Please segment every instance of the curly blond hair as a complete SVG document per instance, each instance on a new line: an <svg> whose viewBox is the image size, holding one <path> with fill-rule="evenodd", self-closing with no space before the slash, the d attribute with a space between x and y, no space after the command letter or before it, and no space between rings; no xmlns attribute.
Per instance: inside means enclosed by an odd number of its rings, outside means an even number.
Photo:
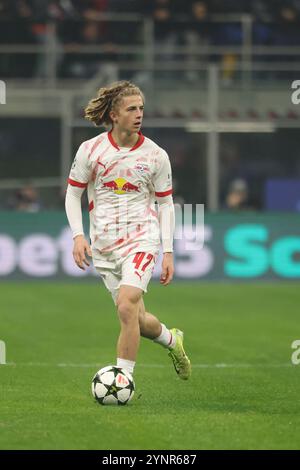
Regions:
<svg viewBox="0 0 300 470"><path fill-rule="evenodd" d="M107 127L111 126L113 123L109 115L112 109L116 109L123 98L129 96L140 95L145 102L144 95L138 87L129 81L120 81L112 84L108 87L103 87L98 90L96 97L90 100L85 110L85 118L93 122L97 126L105 125Z"/></svg>

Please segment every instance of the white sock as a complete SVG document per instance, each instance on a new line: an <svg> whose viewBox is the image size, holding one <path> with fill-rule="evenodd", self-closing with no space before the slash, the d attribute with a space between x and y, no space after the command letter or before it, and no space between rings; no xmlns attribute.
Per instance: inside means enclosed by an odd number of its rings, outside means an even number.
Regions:
<svg viewBox="0 0 300 470"><path fill-rule="evenodd" d="M135 361L126 360L126 359L117 358L117 366L125 369L129 371L131 375L132 374L133 374L134 369L135 365Z"/></svg>
<svg viewBox="0 0 300 470"><path fill-rule="evenodd" d="M174 347L176 340L176 339L169 329L163 324L161 324L162 330L160 335L156 338L153 341L167 348L172 347Z"/></svg>

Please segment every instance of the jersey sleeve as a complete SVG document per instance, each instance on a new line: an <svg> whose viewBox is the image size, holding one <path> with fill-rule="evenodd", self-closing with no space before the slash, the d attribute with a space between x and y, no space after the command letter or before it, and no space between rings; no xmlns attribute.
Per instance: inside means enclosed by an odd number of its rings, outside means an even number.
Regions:
<svg viewBox="0 0 300 470"><path fill-rule="evenodd" d="M164 197L172 194L172 172L170 162L168 155L165 151L162 151L160 165L157 171L154 176L153 181L154 188L156 197Z"/></svg>
<svg viewBox="0 0 300 470"><path fill-rule="evenodd" d="M82 144L79 148L74 159L69 175L68 182L70 185L82 188L86 188L90 177L90 162L87 155L84 144Z"/></svg>

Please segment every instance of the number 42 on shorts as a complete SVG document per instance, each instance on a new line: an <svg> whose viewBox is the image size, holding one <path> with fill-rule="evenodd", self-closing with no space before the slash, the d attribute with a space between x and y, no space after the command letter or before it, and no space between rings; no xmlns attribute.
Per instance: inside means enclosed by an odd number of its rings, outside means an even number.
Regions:
<svg viewBox="0 0 300 470"><path fill-rule="evenodd" d="M144 252L138 252L133 259L133 261L136 270L140 270L139 269L144 272L147 267L151 262L154 257L154 255L149 253L148 254Z"/></svg>

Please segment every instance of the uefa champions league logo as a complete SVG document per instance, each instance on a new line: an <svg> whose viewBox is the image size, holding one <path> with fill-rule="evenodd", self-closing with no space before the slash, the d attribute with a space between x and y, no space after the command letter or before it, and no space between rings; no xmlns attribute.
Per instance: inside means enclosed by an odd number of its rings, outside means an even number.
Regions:
<svg viewBox="0 0 300 470"><path fill-rule="evenodd" d="M6 104L6 85L4 81L0 80L0 104Z"/></svg>
<svg viewBox="0 0 300 470"><path fill-rule="evenodd" d="M0 341L0 364L6 364L6 349L5 342L1 340Z"/></svg>

